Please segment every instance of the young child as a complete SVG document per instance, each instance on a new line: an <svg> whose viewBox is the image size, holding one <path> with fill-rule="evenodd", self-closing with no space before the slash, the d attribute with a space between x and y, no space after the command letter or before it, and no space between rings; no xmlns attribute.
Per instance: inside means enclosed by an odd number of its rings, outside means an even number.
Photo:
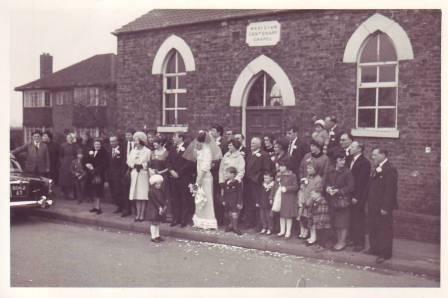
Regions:
<svg viewBox="0 0 448 298"><path fill-rule="evenodd" d="M300 232L299 239L307 239L309 236L309 232L311 221L311 203L314 197L318 198L317 197L321 195L323 188L323 184L322 179L318 174L317 176L316 168L313 162L309 162L306 169L307 171L307 177L301 178L301 184L299 194L299 214L297 219L300 221ZM315 241L315 237L314 240L311 241Z"/></svg>
<svg viewBox="0 0 448 298"><path fill-rule="evenodd" d="M74 183L75 197L77 199L79 204L83 202L85 193L85 187L86 175L87 173L83 163L84 159L83 149L78 149L77 151L77 155L76 159L73 160L71 164L71 169L70 169L74 179Z"/></svg>
<svg viewBox="0 0 448 298"><path fill-rule="evenodd" d="M160 223L164 214L166 210L166 202L162 187L164 179L161 175L156 174L151 176L149 180L150 186L148 197L149 200L148 205L148 214L147 216L150 222L151 241L157 243L162 242L164 239L160 237L159 228Z"/></svg>
<svg viewBox="0 0 448 298"><path fill-rule="evenodd" d="M274 193L278 191L277 196L279 193L281 197L280 214L280 231L277 235L280 237L284 236L286 240L291 238L291 231L293 219L297 217L298 207L297 196L297 192L299 188L297 182L297 178L295 174L291 171L291 165L288 159L278 160L278 172L275 185Z"/></svg>
<svg viewBox="0 0 448 298"><path fill-rule="evenodd" d="M271 210L272 208L273 199L274 191L273 193L274 187L274 177L273 173L269 172L265 172L263 176L264 180L263 185L263 190L261 194L259 202L260 210L260 218L262 229L260 232L262 234L266 233L268 235L272 234L273 224L273 214Z"/></svg>
<svg viewBox="0 0 448 298"><path fill-rule="evenodd" d="M225 209L225 214L230 218L230 222L229 226L227 226L225 231L228 232L233 230L237 235L242 235L242 233L238 227L238 220L239 214L243 206L242 203L242 190L241 183L237 180L235 178L237 174L237 169L234 167L228 167L225 172L225 180L223 190L222 203Z"/></svg>

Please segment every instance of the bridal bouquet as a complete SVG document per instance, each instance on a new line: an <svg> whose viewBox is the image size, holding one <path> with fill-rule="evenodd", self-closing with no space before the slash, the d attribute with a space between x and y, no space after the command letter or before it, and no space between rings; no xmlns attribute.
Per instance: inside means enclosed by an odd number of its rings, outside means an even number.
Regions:
<svg viewBox="0 0 448 298"><path fill-rule="evenodd" d="M201 209L204 207L207 201L207 198L203 189L196 184L190 184L189 187L190 191L195 199L195 202L196 208Z"/></svg>

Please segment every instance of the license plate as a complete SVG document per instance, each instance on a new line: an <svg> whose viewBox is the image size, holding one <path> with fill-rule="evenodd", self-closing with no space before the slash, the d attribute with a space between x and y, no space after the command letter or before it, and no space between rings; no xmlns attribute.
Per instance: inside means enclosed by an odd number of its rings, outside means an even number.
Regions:
<svg viewBox="0 0 448 298"><path fill-rule="evenodd" d="M18 197L26 196L27 192L27 186L25 185L11 185L11 187L12 195Z"/></svg>

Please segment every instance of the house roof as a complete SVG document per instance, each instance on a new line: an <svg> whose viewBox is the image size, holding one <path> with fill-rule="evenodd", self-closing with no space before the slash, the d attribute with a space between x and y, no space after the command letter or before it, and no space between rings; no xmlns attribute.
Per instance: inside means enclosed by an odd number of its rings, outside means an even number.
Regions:
<svg viewBox="0 0 448 298"><path fill-rule="evenodd" d="M111 53L106 54L100 54L96 55L77 63L39 79L15 88L16 91L22 91L36 89L49 89L70 87L83 86L94 86L115 85L115 63L116 55Z"/></svg>
<svg viewBox="0 0 448 298"><path fill-rule="evenodd" d="M118 35L123 33L127 33L168 27L214 21L219 21L236 18L259 15L270 14L284 10L242 9L156 9L150 11L144 15L116 30L113 34Z"/></svg>

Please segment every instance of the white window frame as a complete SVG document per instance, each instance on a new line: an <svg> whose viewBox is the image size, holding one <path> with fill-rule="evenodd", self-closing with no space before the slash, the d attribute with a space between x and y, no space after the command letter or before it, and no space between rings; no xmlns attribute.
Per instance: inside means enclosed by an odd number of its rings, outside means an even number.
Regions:
<svg viewBox="0 0 448 298"><path fill-rule="evenodd" d="M46 94L49 94L44 90L32 90L30 91L24 91L23 98L23 107L26 108L35 108L48 107L52 107L52 99L50 95L49 99L49 105L46 105L45 102Z"/></svg>
<svg viewBox="0 0 448 298"><path fill-rule="evenodd" d="M89 128L83 127L76 127L74 130L75 133L77 138L80 137L81 134L87 132L89 133L90 137L94 138L98 138L100 135L100 128L98 127Z"/></svg>
<svg viewBox="0 0 448 298"><path fill-rule="evenodd" d="M107 106L107 102L106 100L102 101L100 101L100 96L102 95L99 87L78 87L80 88L75 88L73 98L74 98L74 102L80 104L84 104L89 107L100 106Z"/></svg>
<svg viewBox="0 0 448 298"><path fill-rule="evenodd" d="M398 57L396 61L376 62L365 62L361 63L361 56L368 42L373 37L371 34L365 41L358 54L357 67L357 77L356 100L356 114L355 127L357 128L352 129L352 135L357 136L399 138L398 123L398 93L399 71L399 64ZM391 87L395 89L395 106L379 106L378 104L379 88ZM395 109L395 123L394 127L378 127L378 111L382 109ZM359 91L364 88L376 88L375 106L359 106ZM359 111L365 109L375 109L375 127L359 127ZM380 67L386 65L395 65L395 82L379 82L379 73ZM368 82L362 83L362 68L366 66L372 66L376 67L376 74L377 82ZM377 40L377 56L380 48L380 42L379 33L375 32L375 37ZM388 38L392 45L394 45L393 41L385 33L380 31L383 34Z"/></svg>
<svg viewBox="0 0 448 298"><path fill-rule="evenodd" d="M271 96L271 93L272 89L270 90L267 89L267 78L269 75L266 71L261 71L259 75L255 77L253 82L255 83L262 75L263 79L263 105L259 106L251 106L247 105L247 108L252 109L263 108L270 107L268 108L277 107L282 107L283 105L283 100L281 94L279 97L277 96ZM274 99L272 98L279 98L281 104L277 106L273 105L270 104L271 99ZM273 87L278 84L272 77L271 78L274 83ZM250 94L251 89L255 86L252 84L248 91L249 93L247 94ZM268 99L269 99L269 103L268 104ZM268 97L269 94L269 98Z"/></svg>
<svg viewBox="0 0 448 298"><path fill-rule="evenodd" d="M163 75L163 84L162 117L162 125L165 127L183 127L187 126L187 123L178 124L178 111L185 111L189 109L186 107L178 107L178 94L187 94L187 88L179 88L179 78L187 75L187 72L178 72L179 59L183 59L179 52L177 50L173 50L173 52L168 55L164 66ZM175 100L174 107L166 107L167 99L166 100L167 94L174 94ZM166 115L167 111L174 111L175 117L175 123L166 124L167 119ZM167 73L168 62L174 57L175 61L175 73ZM168 89L167 83L169 78L175 77L175 89Z"/></svg>

